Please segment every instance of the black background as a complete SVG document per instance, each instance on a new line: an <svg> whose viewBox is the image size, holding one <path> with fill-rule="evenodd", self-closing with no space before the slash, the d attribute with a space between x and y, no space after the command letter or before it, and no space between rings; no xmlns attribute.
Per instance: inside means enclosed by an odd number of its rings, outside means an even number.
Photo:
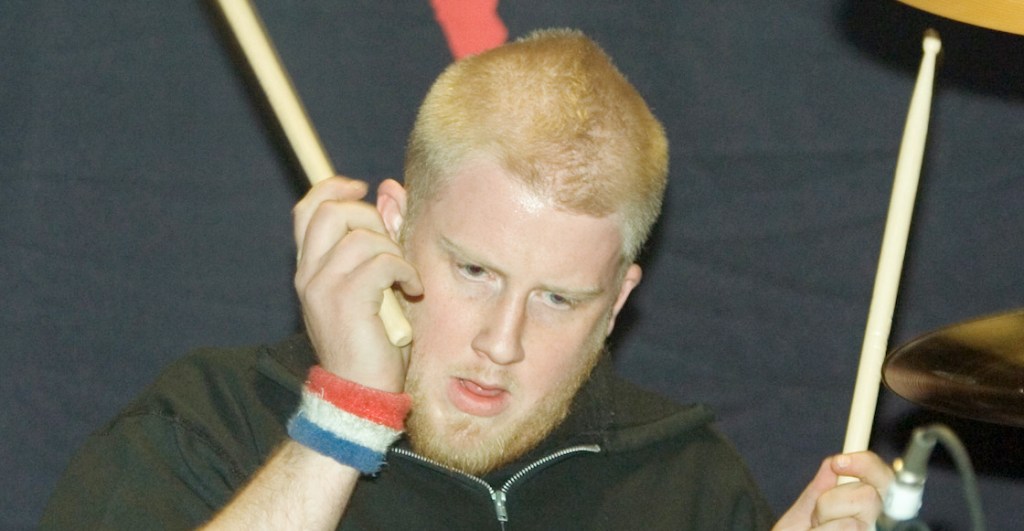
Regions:
<svg viewBox="0 0 1024 531"><path fill-rule="evenodd" d="M625 376L681 401L710 402L777 511L789 506L825 456L841 449L903 123L921 55L922 30L935 26L943 38L928 147L891 341L893 346L952 322L1022 307L1024 251L1024 38L942 20L890 0L739 0L730 2L505 0L498 9L513 38L546 26L580 27L603 45L664 121L672 144L671 179L663 218L644 260L645 276L614 336L618 365ZM6 0L0 7L0 465L0 528L32 528L59 474L78 445L173 360L194 346L246 344L281 339L300 325L290 279L294 260L289 211L306 187L214 11L204 1ZM339 171L372 182L401 175L402 148L418 102L451 57L428 1L259 0L256 4ZM882 390L871 447L889 460L899 454L914 426L943 420L964 439L979 475L992 529L1016 528L1024 491L1021 429L938 416ZM933 461L923 514L936 530L967 527L960 487L949 460L940 452Z"/></svg>

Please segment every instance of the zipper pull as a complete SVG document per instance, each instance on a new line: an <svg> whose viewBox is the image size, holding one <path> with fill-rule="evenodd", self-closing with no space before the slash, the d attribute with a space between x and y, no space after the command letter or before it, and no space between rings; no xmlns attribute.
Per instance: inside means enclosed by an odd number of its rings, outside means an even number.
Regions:
<svg viewBox="0 0 1024 531"><path fill-rule="evenodd" d="M506 493L502 490L495 490L491 495L498 521L504 523L508 521L508 517L506 505Z"/></svg>

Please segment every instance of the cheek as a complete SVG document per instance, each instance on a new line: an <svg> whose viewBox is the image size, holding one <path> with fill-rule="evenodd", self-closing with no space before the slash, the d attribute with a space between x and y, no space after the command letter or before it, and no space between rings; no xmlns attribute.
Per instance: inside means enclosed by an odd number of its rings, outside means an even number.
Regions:
<svg viewBox="0 0 1024 531"><path fill-rule="evenodd" d="M536 340L527 353L528 378L546 388L564 385L566 381L575 379L584 368L589 368L595 358L601 350L604 342L603 325L572 330L560 329L547 329L548 333L535 335Z"/></svg>
<svg viewBox="0 0 1024 531"><path fill-rule="evenodd" d="M424 279L425 295L419 302L411 305L409 317L414 331L414 336L419 349L434 355L468 346L476 311L457 297L453 296L446 286L431 279Z"/></svg>

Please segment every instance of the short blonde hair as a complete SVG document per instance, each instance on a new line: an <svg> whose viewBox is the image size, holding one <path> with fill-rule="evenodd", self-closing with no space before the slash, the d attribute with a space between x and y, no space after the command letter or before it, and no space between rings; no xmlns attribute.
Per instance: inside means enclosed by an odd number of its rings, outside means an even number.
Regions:
<svg viewBox="0 0 1024 531"><path fill-rule="evenodd" d="M440 76L425 97L410 137L405 160L405 186L408 191L407 220L414 221L420 210L445 186L446 178L471 156L489 155L529 188L567 211L601 217L615 215L621 217L624 259L630 263L636 258L660 212L668 168L668 144L662 127L642 98L598 45L578 31L560 29L537 31L517 41L453 63Z"/></svg>

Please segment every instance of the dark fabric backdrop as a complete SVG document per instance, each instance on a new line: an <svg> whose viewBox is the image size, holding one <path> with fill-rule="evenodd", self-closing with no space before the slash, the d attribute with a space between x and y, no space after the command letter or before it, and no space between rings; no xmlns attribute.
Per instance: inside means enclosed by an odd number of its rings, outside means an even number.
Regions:
<svg viewBox="0 0 1024 531"><path fill-rule="evenodd" d="M646 275L613 339L622 374L678 400L710 402L777 510L787 507L826 455L841 449L904 117L921 55L921 34L929 24L941 30L945 51L938 74L928 150L891 342L895 345L949 323L1022 306L1024 251L1024 38L936 19L891 0L742 0L734 2L505 0L498 9L513 38L540 27L578 26L601 43L649 101L667 128L672 144L672 168L665 213L644 263ZM7 0L0 5L0 517L2 528L32 528L58 476L76 447L174 359L193 347L274 341L296 330L299 322L291 284L290 207L306 188L211 8L201 0L166 2ZM451 57L428 1L258 0L260 11L339 170L373 182L400 174L404 140L422 94ZM991 529L1016 528L1024 493L1022 430L937 415L882 390L871 447L890 460L901 451L913 427L935 420L947 421L964 439L978 469ZM934 459L923 513L936 529L961 529L967 524L958 479L941 453Z"/></svg>

